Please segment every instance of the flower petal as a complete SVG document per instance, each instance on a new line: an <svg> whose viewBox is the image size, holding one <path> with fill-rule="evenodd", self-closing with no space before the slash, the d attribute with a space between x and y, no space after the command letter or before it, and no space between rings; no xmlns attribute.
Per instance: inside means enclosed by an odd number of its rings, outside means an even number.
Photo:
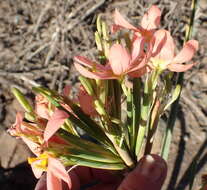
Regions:
<svg viewBox="0 0 207 190"><path fill-rule="evenodd" d="M35 111L39 117L43 118L48 120L50 117L50 115L48 109L49 104L48 100L44 97L42 95L38 94L35 98L36 99L35 110Z"/></svg>
<svg viewBox="0 0 207 190"><path fill-rule="evenodd" d="M147 30L152 30L157 28L160 24L161 11L160 10L157 6L153 5L147 12L148 13L145 13L142 19L141 24L142 27Z"/></svg>
<svg viewBox="0 0 207 190"><path fill-rule="evenodd" d="M50 190L62 190L62 184L61 179L58 178L54 175L55 174L50 171L47 171L47 189Z"/></svg>
<svg viewBox="0 0 207 190"><path fill-rule="evenodd" d="M69 85L65 85L65 86L62 93L63 93L63 96L68 97L71 91L71 86Z"/></svg>
<svg viewBox="0 0 207 190"><path fill-rule="evenodd" d="M126 21L117 9L116 8L114 15L114 20L115 24L127 29L134 30L139 30L137 28L132 25L127 21Z"/></svg>
<svg viewBox="0 0 207 190"><path fill-rule="evenodd" d="M113 24L112 25L110 29L112 34L113 34L120 30L121 29L123 28L119 25Z"/></svg>
<svg viewBox="0 0 207 190"><path fill-rule="evenodd" d="M59 180L62 180L68 184L70 190L72 186L72 182L65 168L60 161L54 158L50 157L48 159L48 171L47 171L52 178L52 180L56 178L59 179L53 182L55 182L54 185L58 184L56 182ZM56 190L55 188L54 190Z"/></svg>
<svg viewBox="0 0 207 190"><path fill-rule="evenodd" d="M8 133L13 136L17 136L19 132L20 134L21 132L21 125L23 120L23 116L22 113L18 112L17 111L15 123L8 129Z"/></svg>
<svg viewBox="0 0 207 190"><path fill-rule="evenodd" d="M177 55L173 60L174 63L182 63L187 62L191 60L195 53L198 49L198 41L194 40L191 40L186 43L185 44L183 48Z"/></svg>
<svg viewBox="0 0 207 190"><path fill-rule="evenodd" d="M113 74L113 73L108 72L108 69L102 70L102 74L101 72L92 72L87 69L79 64L78 63L74 63L75 68L80 72L80 74L88 78L95 79L112 79L116 78Z"/></svg>
<svg viewBox="0 0 207 190"><path fill-rule="evenodd" d="M95 68L99 70L104 69L104 66L100 64L96 64L96 63L83 56L75 56L74 58L74 62L85 66L91 68Z"/></svg>
<svg viewBox="0 0 207 190"><path fill-rule="evenodd" d="M193 67L196 63L184 65L185 64L180 64L172 63L174 64L170 64L167 66L170 71L177 72L184 72L188 70Z"/></svg>
<svg viewBox="0 0 207 190"><path fill-rule="evenodd" d="M109 56L109 63L111 66L113 73L117 75L120 75L127 71L129 69L131 57L129 53L122 45L118 44L114 44L110 49Z"/></svg>
<svg viewBox="0 0 207 190"><path fill-rule="evenodd" d="M74 63L75 68L77 69L79 73L85 77L93 79L101 79L101 77L97 76L97 74L93 72L90 71L84 67L77 63Z"/></svg>
<svg viewBox="0 0 207 190"><path fill-rule="evenodd" d="M94 107L93 98L93 97L88 94L84 88L80 88L78 96L79 102L82 109L84 113L91 116L95 116L97 113Z"/></svg>
<svg viewBox="0 0 207 190"><path fill-rule="evenodd" d="M137 61L135 60L140 56L143 51L144 45L144 38L140 37L138 37L133 41L132 45L132 49L131 54L132 58L131 62Z"/></svg>
<svg viewBox="0 0 207 190"><path fill-rule="evenodd" d="M57 111L56 109L48 122L44 132L44 140L47 141L51 138L54 134L61 126L64 122L66 118L70 117L69 116L66 112L57 109Z"/></svg>
<svg viewBox="0 0 207 190"><path fill-rule="evenodd" d="M162 29L157 31L156 31L154 35L154 39L152 40L154 44L153 47L152 56L160 59L169 61L173 59L174 58L174 54L175 46L173 39L169 32L166 30Z"/></svg>
<svg viewBox="0 0 207 190"><path fill-rule="evenodd" d="M94 67L94 63L90 60L85 57L81 56L75 56L74 58L74 62L76 62L82 65L86 66L90 68Z"/></svg>
<svg viewBox="0 0 207 190"><path fill-rule="evenodd" d="M146 58L144 58L139 62L135 64L137 65L133 64L129 70L129 72L133 72L138 70L146 66L147 64Z"/></svg>
<svg viewBox="0 0 207 190"><path fill-rule="evenodd" d="M147 67L143 67L143 68L133 71L129 73L128 73L130 77L135 78L136 78L140 77L146 73L147 73Z"/></svg>
<svg viewBox="0 0 207 190"><path fill-rule="evenodd" d="M40 178L43 172L43 170L42 170L38 168L37 168L35 164L36 164L34 161L32 164L31 162L31 167L34 175L38 180Z"/></svg>
<svg viewBox="0 0 207 190"><path fill-rule="evenodd" d="M24 142L35 155L38 156L41 152L40 147L41 146L27 138L22 136L21 138Z"/></svg>

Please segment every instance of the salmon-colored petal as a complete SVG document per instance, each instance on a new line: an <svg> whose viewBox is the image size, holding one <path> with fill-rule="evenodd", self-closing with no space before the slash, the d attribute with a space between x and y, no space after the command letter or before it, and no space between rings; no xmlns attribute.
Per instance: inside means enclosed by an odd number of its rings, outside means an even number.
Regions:
<svg viewBox="0 0 207 190"><path fill-rule="evenodd" d="M56 177L51 171L47 171L47 189L50 190L62 190L62 184L61 179Z"/></svg>
<svg viewBox="0 0 207 190"><path fill-rule="evenodd" d="M61 126L64 123L65 119L69 117L69 115L65 112L61 110L57 109L57 111L56 109L48 122L44 132L44 140L47 141L50 139Z"/></svg>
<svg viewBox="0 0 207 190"><path fill-rule="evenodd" d="M135 78L136 76L136 78L140 77L146 73L147 73L147 68L145 67L142 68L129 73L128 74L130 77Z"/></svg>
<svg viewBox="0 0 207 190"><path fill-rule="evenodd" d="M104 66L100 64L98 64L92 61L85 57L81 56L75 56L74 58L74 62L85 66L91 68L96 68L98 70L104 70Z"/></svg>
<svg viewBox="0 0 207 190"><path fill-rule="evenodd" d="M82 109L84 113L91 116L95 116L97 113L94 107L93 98L93 97L88 94L85 90L86 89L80 89L78 96L79 102Z"/></svg>
<svg viewBox="0 0 207 190"><path fill-rule="evenodd" d="M110 29L112 34L113 34L120 30L121 29L123 28L119 25L113 24L112 25Z"/></svg>
<svg viewBox="0 0 207 190"><path fill-rule="evenodd" d="M132 46L131 55L132 59L131 62L132 62L136 61L143 52L144 44L144 38L140 37L138 37L133 41Z"/></svg>
<svg viewBox="0 0 207 190"><path fill-rule="evenodd" d="M32 123L28 123L23 121L21 124L20 129L20 131L18 131L22 134L27 135L37 136L41 136L42 135L42 131L37 125Z"/></svg>
<svg viewBox="0 0 207 190"><path fill-rule="evenodd" d="M146 60L148 59L144 58L143 58L139 61L141 62L136 62L136 64L133 64L129 70L129 72L133 72L138 70L146 66L147 65L147 61Z"/></svg>
<svg viewBox="0 0 207 190"><path fill-rule="evenodd" d="M153 5L147 12L148 13L145 13L142 19L141 24L142 27L147 30L152 30L157 28L160 24L161 11L160 10L157 6Z"/></svg>
<svg viewBox="0 0 207 190"><path fill-rule="evenodd" d="M103 70L101 74L101 72L92 72L87 69L79 64L78 63L74 63L75 68L80 72L80 74L88 78L95 79L112 79L117 78L112 74L114 73L110 73L107 71Z"/></svg>
<svg viewBox="0 0 207 190"><path fill-rule="evenodd" d="M192 68L196 63L190 64L185 64L187 65L181 64L172 63L174 64L170 64L167 66L170 71L177 72L184 72Z"/></svg>
<svg viewBox="0 0 207 190"><path fill-rule="evenodd" d="M17 112L16 117L16 119L15 124L19 127L20 127L23 120L23 114L21 112Z"/></svg>
<svg viewBox="0 0 207 190"><path fill-rule="evenodd" d="M84 67L77 63L74 63L75 68L80 72L80 74L84 76L85 77L93 79L100 79L102 78L95 73L90 71Z"/></svg>
<svg viewBox="0 0 207 190"><path fill-rule="evenodd" d="M75 56L74 59L74 61L82 65L86 66L90 68L94 67L94 62L93 62L85 57L81 56Z"/></svg>
<svg viewBox="0 0 207 190"><path fill-rule="evenodd" d="M113 73L117 75L120 75L127 71L129 69L131 57L129 53L122 45L118 44L114 44L110 49L109 56L109 62L111 66Z"/></svg>
<svg viewBox="0 0 207 190"><path fill-rule="evenodd" d="M38 180L40 178L43 172L43 170L42 170L38 168L37 168L35 164L36 164L34 161L32 164L31 162L31 167L34 175Z"/></svg>
<svg viewBox="0 0 207 190"><path fill-rule="evenodd" d="M35 107L35 111L39 117L43 118L48 120L50 117L49 111L48 108L48 103L39 103L37 102Z"/></svg>
<svg viewBox="0 0 207 190"><path fill-rule="evenodd" d="M198 49L198 41L194 40L191 40L186 43L185 44L183 48L177 55L174 59L173 62L176 63L182 63L187 62L191 60L195 53Z"/></svg>
<svg viewBox="0 0 207 190"><path fill-rule="evenodd" d="M32 141L27 138L22 136L21 138L24 142L35 155L37 156L41 153L40 146L36 143Z"/></svg>
<svg viewBox="0 0 207 190"><path fill-rule="evenodd" d="M21 125L23 120L23 116L22 113L18 112L17 111L15 123L8 129L8 133L13 136L17 136L19 132L20 134L21 132Z"/></svg>
<svg viewBox="0 0 207 190"><path fill-rule="evenodd" d="M154 56L160 59L169 61L173 59L175 55L174 49L175 51L175 45L173 39L171 35L167 30L162 29L157 31L156 31L154 35L154 42L152 56Z"/></svg>
<svg viewBox="0 0 207 190"><path fill-rule="evenodd" d="M36 106L35 104L35 111L39 117L43 118L48 120L50 117L49 111L48 109L49 103L47 99L43 96L39 94L35 97Z"/></svg>
<svg viewBox="0 0 207 190"><path fill-rule="evenodd" d="M71 91L71 85L66 85L63 90L63 96L68 97Z"/></svg>
<svg viewBox="0 0 207 190"><path fill-rule="evenodd" d="M57 179L60 179L67 183L69 187L70 190L72 186L72 182L71 179L70 179L68 174L65 168L60 161L54 158L50 157L48 159L48 172L51 174L53 174L52 178L53 177L55 176Z"/></svg>
<svg viewBox="0 0 207 190"><path fill-rule="evenodd" d="M127 29L133 30L137 31L135 30L139 30L137 28L132 25L127 21L124 19L124 18L116 8L114 15L114 20L115 24Z"/></svg>

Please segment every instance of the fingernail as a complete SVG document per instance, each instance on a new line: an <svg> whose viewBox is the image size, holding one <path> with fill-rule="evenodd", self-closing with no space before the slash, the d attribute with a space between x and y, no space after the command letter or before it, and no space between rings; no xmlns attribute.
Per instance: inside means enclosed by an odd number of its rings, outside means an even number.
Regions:
<svg viewBox="0 0 207 190"><path fill-rule="evenodd" d="M146 177L151 181L154 182L160 179L160 178L162 174L162 166L150 155L148 155L146 156L140 160L140 164L138 165L137 172L142 175Z"/></svg>

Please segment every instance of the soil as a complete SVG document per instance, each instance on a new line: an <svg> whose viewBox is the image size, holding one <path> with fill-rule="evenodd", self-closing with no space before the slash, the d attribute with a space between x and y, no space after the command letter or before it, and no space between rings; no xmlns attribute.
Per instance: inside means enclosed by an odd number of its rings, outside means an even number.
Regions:
<svg viewBox="0 0 207 190"><path fill-rule="evenodd" d="M57 90L60 92L65 84L76 85L78 74L73 67L73 63L72 59L74 55L85 55L92 58L96 54L94 38L96 16L101 13L109 23L114 9L118 8L120 12L128 17L131 22L137 25L141 16L152 4L158 5L162 11L162 27L170 30L177 43L180 48L184 38L185 26L188 20L190 13L189 9L191 2L190 0L116 0L14 0L5 0L0 2L0 142L1 146L0 151L0 189L9 190L26 190L34 189L34 185L36 181L26 162L26 158L32 155L23 143L17 139L11 137L6 133L6 129L14 122L16 111L22 109L11 93L9 87L17 87L32 101L34 96L31 92L32 85L37 83ZM207 128L207 42L207 4L206 0L200 0L196 17L194 28L194 38L198 40L200 45L198 53L194 60L198 63L192 70L185 73L185 82L179 107L179 111L174 129L173 140L171 151L168 162L169 166L168 177L163 189L174 190L181 190L188 189L193 177L192 173L196 172L193 189L199 189L201 174L207 172L207 138L206 134ZM160 126L160 132L162 132L165 125L164 120ZM159 148L159 142L156 147Z"/></svg>

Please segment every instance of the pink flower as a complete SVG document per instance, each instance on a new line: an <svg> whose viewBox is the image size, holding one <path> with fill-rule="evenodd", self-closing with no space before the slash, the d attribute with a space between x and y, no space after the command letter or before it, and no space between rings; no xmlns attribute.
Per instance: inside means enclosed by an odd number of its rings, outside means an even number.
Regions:
<svg viewBox="0 0 207 190"><path fill-rule="evenodd" d="M62 96L68 97L70 95L71 91L71 86L69 85L65 85L65 86L62 93L64 95Z"/></svg>
<svg viewBox="0 0 207 190"><path fill-rule="evenodd" d="M40 94L39 93L36 97L36 100L35 111L39 117L44 118L48 120L50 117L50 109L52 108L49 108L49 103L47 99L43 96Z"/></svg>
<svg viewBox="0 0 207 190"><path fill-rule="evenodd" d="M56 109L51 117L48 122L46 127L44 131L44 141L48 141L58 130L65 121L69 116L66 112L62 111L63 110Z"/></svg>
<svg viewBox="0 0 207 190"><path fill-rule="evenodd" d="M106 65L102 65L97 63L95 63L84 57L80 56L76 56L74 59L75 63L74 63L76 68L83 76L94 79L119 79L123 77L124 75L129 74L134 74L131 76L136 77L138 77L145 73L142 71L147 69L145 67L146 65L143 53L144 40L140 37L133 41L132 48L131 52L130 52L120 44L114 44L110 49L109 53L108 62Z"/></svg>
<svg viewBox="0 0 207 190"><path fill-rule="evenodd" d="M184 44L183 48L175 57L175 45L172 37L168 31L164 30L159 30L155 32L155 33L152 40L151 39L150 45L147 56L149 60L149 64L153 67L154 67L158 68L162 70L167 69L174 72L183 72L191 68L195 63L185 65L181 63L184 63L190 61L198 49L198 42L195 40L190 40Z"/></svg>
<svg viewBox="0 0 207 190"><path fill-rule="evenodd" d="M63 144L67 144L65 141L56 135L54 135L55 133L60 127L68 116L66 113L60 110L56 110L53 114L47 125L40 127L39 128L38 124L30 123L23 121L23 116L22 114L18 112L16 116L16 120L15 122L8 131L12 136L16 136L21 138L24 142L30 149L35 155L39 155L42 151L44 148L44 141L46 141L49 143ZM45 127L47 128L42 128Z"/></svg>
<svg viewBox="0 0 207 190"><path fill-rule="evenodd" d="M80 106L85 114L92 116L96 116L97 114L97 113L94 107L94 102L93 97L88 94L84 88L84 87L81 86L79 90L78 98L80 105Z"/></svg>
<svg viewBox="0 0 207 190"><path fill-rule="evenodd" d="M39 128L38 128L36 124L28 123L23 121L23 116L22 114L18 112L16 116L16 120L15 122L8 131L12 136L16 136L21 138L24 142L30 149L35 155L37 155L41 152L40 148L40 144L42 140L42 130Z"/></svg>
<svg viewBox="0 0 207 190"><path fill-rule="evenodd" d="M44 153L44 154L39 155L39 157L35 158L29 158L28 161L31 165L33 171L36 178L40 178L40 177L44 171L47 171L47 189L50 190L62 190L62 181L66 182L70 190L71 188L72 190L72 183L71 179L68 174L65 168L59 160L48 155Z"/></svg>
<svg viewBox="0 0 207 190"><path fill-rule="evenodd" d="M38 127L37 128L36 124L24 122L23 120L23 116L22 113L18 112L16 115L16 120L15 122L8 131L12 136L22 136L20 135L29 136L37 136L42 134L42 130Z"/></svg>
<svg viewBox="0 0 207 190"><path fill-rule="evenodd" d="M125 28L134 31L136 36L140 36L140 35L146 39L146 41L149 41L151 38L155 30L160 24L161 11L160 10L157 6L153 5L144 15L141 21L141 27L136 28L123 18L121 14L120 14L118 10L115 10L114 17L115 25L112 26L112 32L115 32L121 28Z"/></svg>

